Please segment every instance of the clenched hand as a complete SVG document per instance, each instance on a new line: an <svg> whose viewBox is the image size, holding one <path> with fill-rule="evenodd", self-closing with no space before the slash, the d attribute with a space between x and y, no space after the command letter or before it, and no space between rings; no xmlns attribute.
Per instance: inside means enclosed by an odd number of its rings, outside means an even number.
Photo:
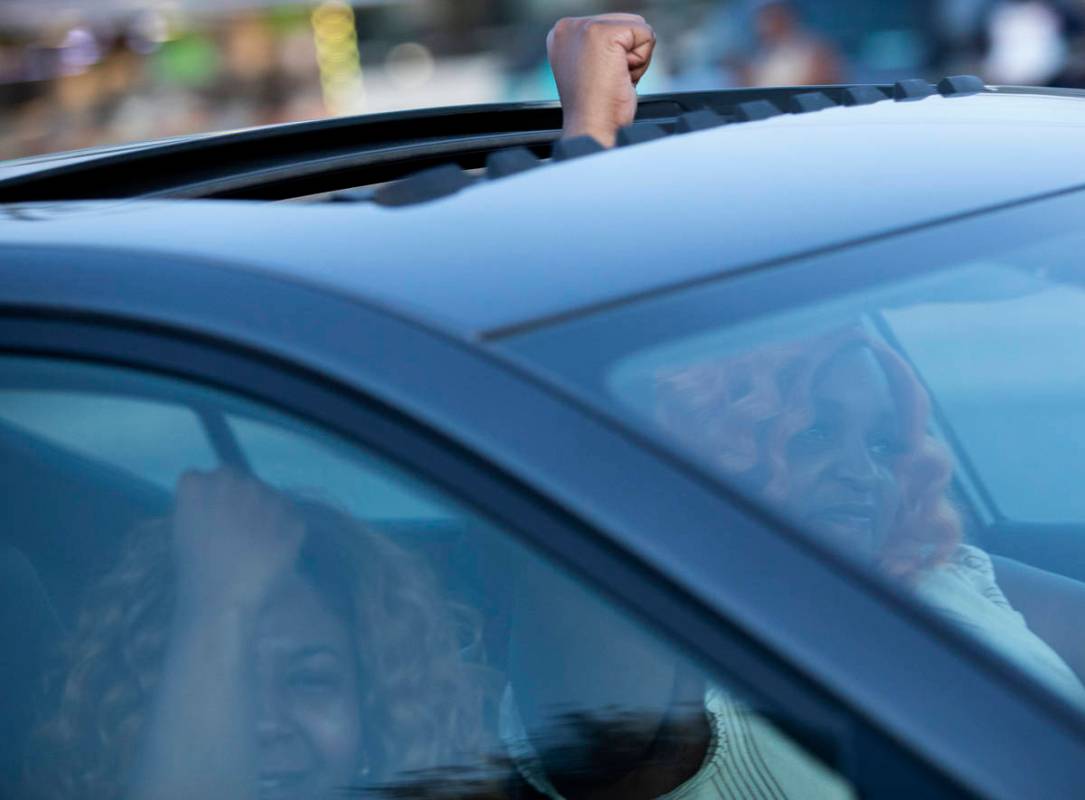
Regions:
<svg viewBox="0 0 1085 800"><path fill-rule="evenodd" d="M277 578L293 569L304 537L304 525L283 496L261 482L230 469L221 469L210 473L187 472L179 482L172 524L174 553L178 574L179 604L184 611L198 615L207 612L215 614L231 609L254 615L266 599Z"/></svg>
<svg viewBox="0 0 1085 800"><path fill-rule="evenodd" d="M635 14L614 13L588 17L560 19L554 26L547 37L548 54L564 110L563 137L590 135L606 146L613 146L618 128L632 123L637 107L636 85L648 69L655 45L655 33L643 18Z"/></svg>

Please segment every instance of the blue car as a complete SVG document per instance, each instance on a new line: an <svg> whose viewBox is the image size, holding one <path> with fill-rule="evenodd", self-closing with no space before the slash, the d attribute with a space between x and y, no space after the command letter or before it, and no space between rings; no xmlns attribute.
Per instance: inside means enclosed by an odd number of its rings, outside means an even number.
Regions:
<svg viewBox="0 0 1085 800"><path fill-rule="evenodd" d="M650 96L610 151L589 139L559 140L561 109L551 104L455 108L287 125L0 163L0 789L3 797L482 798L1075 798L1085 786L1085 98L1072 91L995 87L959 77L890 85L741 90Z"/></svg>

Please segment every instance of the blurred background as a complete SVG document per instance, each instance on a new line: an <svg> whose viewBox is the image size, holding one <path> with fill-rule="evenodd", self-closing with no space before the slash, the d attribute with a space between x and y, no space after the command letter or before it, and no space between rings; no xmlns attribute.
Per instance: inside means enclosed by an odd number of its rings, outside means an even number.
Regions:
<svg viewBox="0 0 1085 800"><path fill-rule="evenodd" d="M0 158L345 114L371 113L425 106L556 98L556 91L545 60L545 33L557 17L623 9L643 13L658 30L660 46L642 92L770 84L876 81L960 73L979 74L992 83L1085 86L1085 0L623 0L313 0L0 0Z"/></svg>

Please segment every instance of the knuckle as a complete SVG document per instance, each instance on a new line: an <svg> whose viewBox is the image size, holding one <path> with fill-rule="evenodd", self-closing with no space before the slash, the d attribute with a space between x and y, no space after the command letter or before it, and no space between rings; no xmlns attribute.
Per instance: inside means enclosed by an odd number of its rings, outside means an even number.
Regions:
<svg viewBox="0 0 1085 800"><path fill-rule="evenodd" d="M563 17L556 22L552 28L550 34L552 36L563 37L569 34L571 29L575 28L577 24L576 18L568 17Z"/></svg>

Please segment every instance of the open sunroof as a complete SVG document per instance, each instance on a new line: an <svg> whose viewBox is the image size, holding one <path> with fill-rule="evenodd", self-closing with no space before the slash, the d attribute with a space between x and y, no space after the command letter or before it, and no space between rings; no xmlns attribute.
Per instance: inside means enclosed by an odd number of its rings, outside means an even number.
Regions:
<svg viewBox="0 0 1085 800"><path fill-rule="evenodd" d="M570 158L598 150L585 143L559 142L563 115L557 102L434 109L298 123L167 141L137 149L111 148L98 155L44 160L40 166L0 180L0 203L131 198L215 198L282 200L361 187L381 186L435 167L444 169L386 195L383 201L399 205L457 191L473 179L454 179L448 170L485 170L490 180L531 167L531 159ZM862 105L883 100L909 101L940 93L944 95L971 94L985 89L978 78L947 78L936 86L921 80L883 86L836 86L744 89L652 95L641 99L635 125L620 134L619 145L634 145L663 136L786 113L806 113L843 105Z"/></svg>

